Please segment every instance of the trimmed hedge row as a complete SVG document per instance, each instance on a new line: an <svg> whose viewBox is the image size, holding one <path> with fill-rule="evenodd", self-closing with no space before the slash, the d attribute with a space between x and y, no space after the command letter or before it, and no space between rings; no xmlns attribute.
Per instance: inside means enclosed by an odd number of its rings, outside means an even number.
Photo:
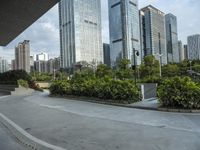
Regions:
<svg viewBox="0 0 200 150"><path fill-rule="evenodd" d="M51 85L50 90L51 94L54 95L63 95L61 96L68 95L81 96L92 97L101 99L106 100L110 99L119 103L131 103L135 102L140 101L140 92L138 88L133 85L135 84L130 81L125 81L109 79L103 78L105 79L98 79L95 78L91 79L80 79L68 81L67 80L63 81L56 81Z"/></svg>
<svg viewBox="0 0 200 150"><path fill-rule="evenodd" d="M164 80L160 86L159 85L158 92L159 100L162 106L172 108L195 109L200 109L200 86L198 85L194 82L188 77L182 77L184 78L179 77L175 77L173 78Z"/></svg>

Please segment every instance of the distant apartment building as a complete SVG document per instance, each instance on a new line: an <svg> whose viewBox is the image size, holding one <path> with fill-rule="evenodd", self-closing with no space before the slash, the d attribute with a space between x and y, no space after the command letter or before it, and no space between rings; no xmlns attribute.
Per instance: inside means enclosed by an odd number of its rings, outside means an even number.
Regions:
<svg viewBox="0 0 200 150"><path fill-rule="evenodd" d="M188 54L188 46L186 45L184 45L183 49L184 47L184 59L188 60L189 59Z"/></svg>
<svg viewBox="0 0 200 150"><path fill-rule="evenodd" d="M169 14L165 15L165 21L166 33L166 37L167 53L167 59L169 63L178 63L180 60L179 55L180 57L178 47L178 41L177 24L177 17L172 14Z"/></svg>
<svg viewBox="0 0 200 150"><path fill-rule="evenodd" d="M180 58L179 56L179 62L181 62L185 59L184 56L184 51L182 41L178 41L178 46L179 54Z"/></svg>
<svg viewBox="0 0 200 150"><path fill-rule="evenodd" d="M86 61L89 63L94 62L103 63L103 49L101 29L101 0L61 0L59 4L59 10L60 30L60 34L61 64L61 68L66 69L72 69L77 62Z"/></svg>
<svg viewBox="0 0 200 150"><path fill-rule="evenodd" d="M47 65L47 61L35 61L34 64L35 72L42 73L48 73Z"/></svg>
<svg viewBox="0 0 200 150"><path fill-rule="evenodd" d="M6 59L0 57L0 73L3 73L9 70L9 68L8 63Z"/></svg>
<svg viewBox="0 0 200 150"><path fill-rule="evenodd" d="M35 72L42 73L52 73L55 71L53 70L59 71L60 69L60 58L58 57L59 58L50 59L47 61L35 61L34 64Z"/></svg>
<svg viewBox="0 0 200 150"><path fill-rule="evenodd" d="M47 53L39 53L41 54L36 54L35 56L35 60L38 61L48 61L49 59L49 54Z"/></svg>
<svg viewBox="0 0 200 150"><path fill-rule="evenodd" d="M30 56L30 72L34 72L34 56Z"/></svg>
<svg viewBox="0 0 200 150"><path fill-rule="evenodd" d="M54 71L59 71L60 69L60 58L58 57L59 58L49 59L49 62L48 60L47 65L48 73L54 73Z"/></svg>
<svg viewBox="0 0 200 150"><path fill-rule="evenodd" d="M189 60L199 60L200 58L200 34L195 34L197 35L192 35L187 38L188 52L189 56Z"/></svg>
<svg viewBox="0 0 200 150"><path fill-rule="evenodd" d="M19 43L17 47L15 47L15 70L24 70L29 73L30 73L30 42L27 40L23 41L25 42Z"/></svg>
<svg viewBox="0 0 200 150"><path fill-rule="evenodd" d="M141 28L141 39L143 55L145 56L150 55L154 55L158 61L159 59L161 63L162 64L167 64L167 58L166 39L165 20L165 15L163 12L156 8L150 5L140 10L140 16L141 22L140 20ZM162 56L162 57L159 56L163 55Z"/></svg>
<svg viewBox="0 0 200 150"><path fill-rule="evenodd" d="M103 46L104 62L104 64L108 65L106 66L111 66L110 55L110 44L108 44L104 43Z"/></svg>
<svg viewBox="0 0 200 150"><path fill-rule="evenodd" d="M113 66L117 66L118 62L122 59L129 59L131 62L132 66L141 64L141 59L142 55L140 43L140 28L139 17L138 0L117 0L119 1L114 0L110 0L108 1L109 5L109 19L110 39L110 49L111 65ZM139 54L137 57L136 53Z"/></svg>

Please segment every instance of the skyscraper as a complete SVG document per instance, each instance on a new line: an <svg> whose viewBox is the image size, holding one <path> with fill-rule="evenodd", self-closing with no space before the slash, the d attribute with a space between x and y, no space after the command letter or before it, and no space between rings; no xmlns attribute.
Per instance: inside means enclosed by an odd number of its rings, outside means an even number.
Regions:
<svg viewBox="0 0 200 150"><path fill-rule="evenodd" d="M61 0L59 4L60 33L61 53L61 68L68 69L73 67L76 63L82 61L86 61L89 63L95 62L102 63L103 61L103 48L102 44L101 25L101 0Z"/></svg>
<svg viewBox="0 0 200 150"><path fill-rule="evenodd" d="M186 45L184 45L184 59L187 59L188 61L188 46Z"/></svg>
<svg viewBox="0 0 200 150"><path fill-rule="evenodd" d="M25 42L19 43L17 47L15 47L15 66L16 68L14 69L19 70L24 70L29 73L30 73L30 42L27 40L23 41Z"/></svg>
<svg viewBox="0 0 200 150"><path fill-rule="evenodd" d="M166 32L166 36L167 52L167 58L168 62L174 63L172 62L178 63L180 59L178 47L178 42L177 25L177 17L172 14L167 14L165 17Z"/></svg>
<svg viewBox="0 0 200 150"><path fill-rule="evenodd" d="M192 35L187 38L188 45L188 49L189 59L192 60L199 60L200 58L200 35L198 34L194 35Z"/></svg>
<svg viewBox="0 0 200 150"><path fill-rule="evenodd" d="M159 59L162 65L163 64L167 64L167 56L166 43L165 24L165 15L163 12L156 8L150 5L146 7L142 9L141 9L140 13L141 23L141 29L142 37L141 35L142 43L142 48L144 52L144 56L149 55L154 55L158 61ZM161 56L162 54L162 58Z"/></svg>
<svg viewBox="0 0 200 150"><path fill-rule="evenodd" d="M184 56L184 51L182 41L178 41L178 46L179 54L180 58L179 56L179 62L181 62L185 59Z"/></svg>
<svg viewBox="0 0 200 150"><path fill-rule="evenodd" d="M140 38L140 34L139 15L138 4L138 0L117 0L119 1L113 0L109 0L109 18L110 26L109 24L110 32L110 42L111 60L111 64L112 66L116 66L119 61L124 58L128 59L130 60L132 65L137 65L141 64L141 55ZM139 56L136 56L136 52L139 52ZM136 58L135 60L133 59Z"/></svg>
<svg viewBox="0 0 200 150"><path fill-rule="evenodd" d="M0 57L0 73L3 73L9 70L8 63L6 59Z"/></svg>
<svg viewBox="0 0 200 150"><path fill-rule="evenodd" d="M110 60L110 45L105 43L103 45L104 61L104 65L105 63L108 67L109 66L111 65Z"/></svg>

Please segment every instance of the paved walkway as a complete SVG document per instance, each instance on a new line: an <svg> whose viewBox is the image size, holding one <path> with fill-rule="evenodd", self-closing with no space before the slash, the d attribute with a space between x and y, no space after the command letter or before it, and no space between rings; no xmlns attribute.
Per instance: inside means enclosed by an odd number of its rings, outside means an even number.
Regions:
<svg viewBox="0 0 200 150"><path fill-rule="evenodd" d="M143 101L132 104L129 105L137 108L140 108L153 110L157 110L158 107L159 109L160 104L159 106L158 99L154 98L150 98L152 99L143 100Z"/></svg>
<svg viewBox="0 0 200 150"><path fill-rule="evenodd" d="M2 113L12 120L28 132L34 136L49 143L60 146L69 150L134 150L132 149L141 150L199 150L200 146L200 115L196 114L188 114L172 113L152 111L104 105L80 101L68 100L60 98L50 98L46 93L42 94L38 94L26 97L8 97L0 100L0 112Z"/></svg>

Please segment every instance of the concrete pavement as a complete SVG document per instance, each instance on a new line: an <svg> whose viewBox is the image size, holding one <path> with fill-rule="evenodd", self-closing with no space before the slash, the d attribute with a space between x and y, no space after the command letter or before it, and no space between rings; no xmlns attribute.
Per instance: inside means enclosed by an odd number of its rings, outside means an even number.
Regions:
<svg viewBox="0 0 200 150"><path fill-rule="evenodd" d="M71 150L80 150L84 149L89 150L134 150L132 149L141 150L200 150L200 115L196 114L188 114L172 113L152 111L118 107L79 101L69 100L58 98L51 98L47 96L47 93L41 94L36 93L35 95L24 97L19 96L17 97L7 97L3 99L0 99L0 112L1 112L28 132L34 136L49 143Z"/></svg>
<svg viewBox="0 0 200 150"><path fill-rule="evenodd" d="M14 137L12 137L5 127L0 123L0 149L3 150L25 150L25 147L17 142L15 138L14 140Z"/></svg>

